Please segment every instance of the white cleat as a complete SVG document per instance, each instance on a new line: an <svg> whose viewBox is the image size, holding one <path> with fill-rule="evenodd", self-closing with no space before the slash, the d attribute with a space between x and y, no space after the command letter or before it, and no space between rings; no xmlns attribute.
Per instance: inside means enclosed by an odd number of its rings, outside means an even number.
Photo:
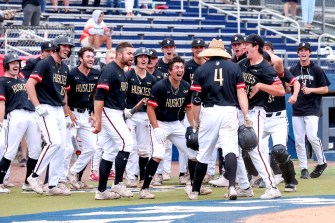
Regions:
<svg viewBox="0 0 335 223"><path fill-rule="evenodd" d="M222 174L218 179L209 181L209 184L217 187L227 187L229 186L229 182Z"/></svg>
<svg viewBox="0 0 335 223"><path fill-rule="evenodd" d="M151 193L149 189L144 189L140 190L139 194L139 198L142 199L154 199L155 197L155 195Z"/></svg>
<svg viewBox="0 0 335 223"><path fill-rule="evenodd" d="M104 192L96 191L95 198L95 200L106 200L119 199L121 196L117 193L111 191L105 190Z"/></svg>
<svg viewBox="0 0 335 223"><path fill-rule="evenodd" d="M117 185L113 185L111 189L111 191L116 193L122 196L123 197L132 197L135 195L128 189L127 189L125 185L121 182Z"/></svg>
<svg viewBox="0 0 335 223"><path fill-rule="evenodd" d="M270 187L272 188L268 188L263 195L262 194L260 198L263 199L272 199L279 198L281 197L281 193L280 192L278 189L279 188Z"/></svg>
<svg viewBox="0 0 335 223"><path fill-rule="evenodd" d="M31 187L35 192L39 194L43 194L43 188L41 186L39 179L39 177L33 178L31 174L27 179L27 180L29 183Z"/></svg>

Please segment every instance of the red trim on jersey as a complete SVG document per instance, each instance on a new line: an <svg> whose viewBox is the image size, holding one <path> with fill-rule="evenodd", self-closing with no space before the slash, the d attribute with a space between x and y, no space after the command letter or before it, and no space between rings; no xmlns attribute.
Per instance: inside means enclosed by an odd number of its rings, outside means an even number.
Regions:
<svg viewBox="0 0 335 223"><path fill-rule="evenodd" d="M297 79L296 78L292 78L290 81L290 85L291 83L293 85Z"/></svg>
<svg viewBox="0 0 335 223"><path fill-rule="evenodd" d="M275 81L270 85L281 85L283 83L279 80L277 80Z"/></svg>
<svg viewBox="0 0 335 223"><path fill-rule="evenodd" d="M0 95L0 101L6 101L6 97L4 95Z"/></svg>
<svg viewBox="0 0 335 223"><path fill-rule="evenodd" d="M65 91L70 91L70 84L68 87L67 85L65 89L67 90Z"/></svg>
<svg viewBox="0 0 335 223"><path fill-rule="evenodd" d="M190 90L193 91L201 92L202 91L202 87L199 85L191 85Z"/></svg>
<svg viewBox="0 0 335 223"><path fill-rule="evenodd" d="M244 88L242 89L246 88L246 86L244 82L240 83L237 83L236 88L237 86L237 90L238 89Z"/></svg>
<svg viewBox="0 0 335 223"><path fill-rule="evenodd" d="M96 86L98 87L96 88L101 88L109 91L109 85L105 84L100 84Z"/></svg>
<svg viewBox="0 0 335 223"><path fill-rule="evenodd" d="M30 75L30 78L32 78L38 81L38 82L42 82L42 76L41 76L38 74L34 74Z"/></svg>
<svg viewBox="0 0 335 223"><path fill-rule="evenodd" d="M187 108L191 108L192 107L192 103L186 105Z"/></svg>
<svg viewBox="0 0 335 223"><path fill-rule="evenodd" d="M282 76L283 78L285 73L284 72L280 73L277 73L278 76L282 78Z"/></svg>
<svg viewBox="0 0 335 223"><path fill-rule="evenodd" d="M20 78L25 79L25 77L23 73L21 71L18 75Z"/></svg>
<svg viewBox="0 0 335 223"><path fill-rule="evenodd" d="M150 100L146 103L149 105L153 107L157 107L158 105L158 103L156 101Z"/></svg>

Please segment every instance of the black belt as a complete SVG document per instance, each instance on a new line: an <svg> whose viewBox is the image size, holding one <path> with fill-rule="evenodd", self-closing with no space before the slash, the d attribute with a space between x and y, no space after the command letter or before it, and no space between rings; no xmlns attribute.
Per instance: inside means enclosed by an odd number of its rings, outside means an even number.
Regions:
<svg viewBox="0 0 335 223"><path fill-rule="evenodd" d="M79 113L84 113L89 110L86 108L71 108L73 107L69 108L72 110L70 111L75 111L75 110Z"/></svg>
<svg viewBox="0 0 335 223"><path fill-rule="evenodd" d="M203 105L202 103L203 107L206 107L204 108L209 107L214 107L214 104L212 103L203 103Z"/></svg>
<svg viewBox="0 0 335 223"><path fill-rule="evenodd" d="M279 112L275 112L269 113L266 114L266 117L279 116L280 116L282 112L281 111ZM275 115L273 114L275 113Z"/></svg>

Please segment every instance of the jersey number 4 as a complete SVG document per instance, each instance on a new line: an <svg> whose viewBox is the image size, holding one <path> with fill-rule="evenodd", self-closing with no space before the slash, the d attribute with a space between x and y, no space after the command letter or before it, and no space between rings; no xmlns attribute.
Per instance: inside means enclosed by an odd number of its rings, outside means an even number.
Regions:
<svg viewBox="0 0 335 223"><path fill-rule="evenodd" d="M219 82L220 84L220 86L222 86L224 81L223 77L222 68L218 68L220 69L215 69L214 80L215 82Z"/></svg>

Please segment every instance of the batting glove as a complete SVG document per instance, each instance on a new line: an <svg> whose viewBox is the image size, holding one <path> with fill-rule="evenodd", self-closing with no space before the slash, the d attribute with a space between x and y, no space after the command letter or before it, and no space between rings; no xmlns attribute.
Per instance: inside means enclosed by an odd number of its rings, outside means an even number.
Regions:
<svg viewBox="0 0 335 223"><path fill-rule="evenodd" d="M73 124L71 119L70 116L67 116L65 117L66 121L66 128L70 129L71 128Z"/></svg>
<svg viewBox="0 0 335 223"><path fill-rule="evenodd" d="M35 107L35 110L40 117L46 117L44 116L48 115L48 111L40 105L39 105Z"/></svg>
<svg viewBox="0 0 335 223"><path fill-rule="evenodd" d="M253 127L253 122L250 118L248 113L247 115L244 116L244 125L247 127Z"/></svg>
<svg viewBox="0 0 335 223"><path fill-rule="evenodd" d="M129 111L132 109L129 109L125 108L124 111L124 115L126 119L128 119L132 118L133 114Z"/></svg>
<svg viewBox="0 0 335 223"><path fill-rule="evenodd" d="M166 137L164 131L160 128L156 128L153 130L157 141L161 144L162 144L166 141Z"/></svg>

